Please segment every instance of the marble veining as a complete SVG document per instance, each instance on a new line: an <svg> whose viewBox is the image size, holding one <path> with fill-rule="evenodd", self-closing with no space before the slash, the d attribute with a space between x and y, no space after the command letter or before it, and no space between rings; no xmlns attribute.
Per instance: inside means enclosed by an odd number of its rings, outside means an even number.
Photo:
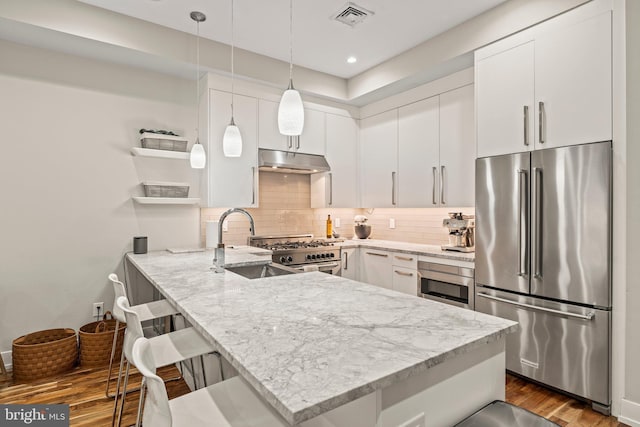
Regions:
<svg viewBox="0 0 640 427"><path fill-rule="evenodd" d="M388 250L396 252L419 255L431 256L446 259L470 262L475 262L475 253L466 253L451 251L443 251L439 245L420 244L405 242L392 241L369 239L353 239L338 243L343 247L355 247L384 250Z"/></svg>
<svg viewBox="0 0 640 427"><path fill-rule="evenodd" d="M128 258L185 316L220 352L239 372L290 424L294 425L411 376L456 355L501 338L516 329L517 324L507 320L443 304L354 281L317 272L250 280L230 272L214 273L211 269L211 253L170 254L166 252L154 252L143 255L127 254Z"/></svg>

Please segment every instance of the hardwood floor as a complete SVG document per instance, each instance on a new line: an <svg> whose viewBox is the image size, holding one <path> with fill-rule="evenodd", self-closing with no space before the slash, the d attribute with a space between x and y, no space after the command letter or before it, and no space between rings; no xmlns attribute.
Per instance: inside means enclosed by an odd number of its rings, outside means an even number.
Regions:
<svg viewBox="0 0 640 427"><path fill-rule="evenodd" d="M39 403L66 403L70 405L70 426L84 427L110 426L114 400L105 398L104 392L107 368L87 369L77 368L70 373L28 384L14 384L10 377L5 379L0 378L0 403L34 404ZM589 405L514 376L507 375L506 384L506 400L510 403L522 407L547 418L564 427L621 427L626 425L617 421L614 417L607 417L591 410ZM123 421L124 426L132 425L136 419L138 392L129 395ZM190 391L183 380L167 382L168 397L174 398ZM177 369L173 367L160 369L159 374L164 378L172 378L178 375ZM132 375L133 387L139 386L140 376L137 372Z"/></svg>
<svg viewBox="0 0 640 427"><path fill-rule="evenodd" d="M70 404L70 425L91 427L104 426L110 426L113 409L113 399L108 399L105 394L107 367L90 369L77 368L71 372L57 377L39 380L28 384L14 384L10 378L3 380L0 376L0 403L33 404L46 403L55 404ZM123 427L135 424L139 391L127 395L127 403L123 417ZM188 393L189 389L183 380L166 382L169 399ZM164 379L179 377L179 372L174 366L160 369L157 373ZM140 374L132 368L133 374L130 379L129 390L140 386ZM111 391L116 387L113 381Z"/></svg>
<svg viewBox="0 0 640 427"><path fill-rule="evenodd" d="M544 417L564 427L589 427L593 426L604 427L623 427L628 425L618 422L615 417L605 416L592 410L590 405L558 393L515 376L507 375L506 384L506 401L512 404L526 409Z"/></svg>

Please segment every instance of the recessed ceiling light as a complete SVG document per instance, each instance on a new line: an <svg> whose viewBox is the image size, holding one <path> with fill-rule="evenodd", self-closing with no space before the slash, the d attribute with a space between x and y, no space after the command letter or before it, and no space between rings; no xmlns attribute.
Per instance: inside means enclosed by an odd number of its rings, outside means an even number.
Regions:
<svg viewBox="0 0 640 427"><path fill-rule="evenodd" d="M353 56L351 56L347 58L347 62L350 64L356 63L357 62L357 58Z"/></svg>

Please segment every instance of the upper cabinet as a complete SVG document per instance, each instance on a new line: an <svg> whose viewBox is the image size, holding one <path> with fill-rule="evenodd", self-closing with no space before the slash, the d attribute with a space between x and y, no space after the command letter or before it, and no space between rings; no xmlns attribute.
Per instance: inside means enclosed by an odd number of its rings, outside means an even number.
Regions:
<svg viewBox="0 0 640 427"><path fill-rule="evenodd" d="M429 98L398 108L398 179L399 207L438 207L438 178L440 161L439 124L439 96Z"/></svg>
<svg viewBox="0 0 640 427"><path fill-rule="evenodd" d="M361 120L360 163L361 207L392 207L397 205L397 190L398 152L397 148L398 134L398 110L394 109Z"/></svg>
<svg viewBox="0 0 640 427"><path fill-rule="evenodd" d="M288 137L280 134L278 126L278 110L279 104L276 102L260 99L258 103L259 114L258 133L258 143L260 148L287 151L296 151L309 154L325 155L325 113L320 111L305 108L305 122L302 135L294 137Z"/></svg>
<svg viewBox="0 0 640 427"><path fill-rule="evenodd" d="M612 14L598 4L593 4L569 12L526 31L476 51L477 129L477 150L480 157L600 141L612 139Z"/></svg>
<svg viewBox="0 0 640 427"><path fill-rule="evenodd" d="M258 207L257 143L258 129L258 102L257 98L234 94L234 118L242 136L243 147L241 156L236 158L229 158L224 156L222 146L223 136L230 119L231 93L213 89L209 89L206 104L208 112L208 133L202 129L207 129L206 125L201 127L201 142L207 146L207 158L206 179L202 186L203 192L204 205L208 207Z"/></svg>
<svg viewBox="0 0 640 427"><path fill-rule="evenodd" d="M468 85L361 120L361 151L360 155L362 207L399 207L408 208L458 206L474 206L474 166L475 154L473 85Z"/></svg>
<svg viewBox="0 0 640 427"><path fill-rule="evenodd" d="M441 94L440 98L440 195L439 199L441 207L447 206L458 207L475 205L475 147L476 149L474 130L474 89L472 84Z"/></svg>
<svg viewBox="0 0 640 427"><path fill-rule="evenodd" d="M357 120L349 117L327 113L325 117L326 137L326 158L331 168L330 172L311 175L311 208L318 208L334 207L339 208L352 208L358 206L357 193L358 184L357 173L357 157L358 125Z"/></svg>

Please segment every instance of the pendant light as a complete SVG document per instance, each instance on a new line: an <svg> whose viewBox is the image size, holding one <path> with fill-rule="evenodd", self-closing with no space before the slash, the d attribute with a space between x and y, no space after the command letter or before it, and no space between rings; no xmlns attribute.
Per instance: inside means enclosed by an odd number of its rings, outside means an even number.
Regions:
<svg viewBox="0 0 640 427"><path fill-rule="evenodd" d="M204 148L199 140L199 125L200 121L199 106L199 99L200 95L199 84L200 77L199 72L199 65L200 61L199 52L199 28L200 22L204 22L206 19L206 15L197 11L190 12L191 19L197 22L197 41L196 54L197 58L196 77L196 96L197 116L196 139L190 153L190 164L193 169L203 169L206 164L206 154Z"/></svg>
<svg viewBox="0 0 640 427"><path fill-rule="evenodd" d="M283 94L279 105L278 114L278 126L281 134L289 136L296 136L302 133L304 125L304 111L301 97L299 92L294 89L292 81L292 62L293 28L293 0L290 0L290 67L289 84L288 88Z"/></svg>
<svg viewBox="0 0 640 427"><path fill-rule="evenodd" d="M223 138L223 152L226 157L240 157L242 153L242 138L239 129L235 124L234 119L234 105L233 101L234 97L234 0L231 0L231 78L231 119L229 125L226 127Z"/></svg>

